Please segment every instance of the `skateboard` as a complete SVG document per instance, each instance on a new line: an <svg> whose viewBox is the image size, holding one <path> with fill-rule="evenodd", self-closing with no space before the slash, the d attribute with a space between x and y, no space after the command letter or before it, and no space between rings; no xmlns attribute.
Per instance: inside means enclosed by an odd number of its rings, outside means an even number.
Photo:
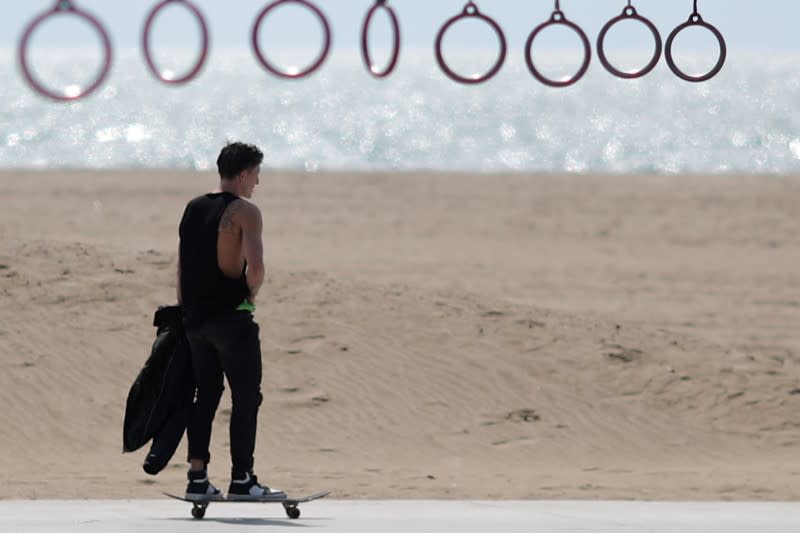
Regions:
<svg viewBox="0 0 800 533"><path fill-rule="evenodd" d="M267 498L251 500L230 500L226 498L219 497L197 500L189 500L183 497L168 493L163 493L164 495L174 499L193 504L191 514L196 519L203 519L207 508L212 503L278 503L282 504L287 515L291 519L296 519L300 517L301 513L298 504L310 502L330 495L332 491L323 491L305 497L297 498Z"/></svg>

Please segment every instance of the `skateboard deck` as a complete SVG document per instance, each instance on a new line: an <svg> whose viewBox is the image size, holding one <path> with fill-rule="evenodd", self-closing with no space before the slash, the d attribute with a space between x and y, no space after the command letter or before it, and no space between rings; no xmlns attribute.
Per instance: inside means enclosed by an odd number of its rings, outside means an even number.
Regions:
<svg viewBox="0 0 800 533"><path fill-rule="evenodd" d="M189 500L184 497L164 492L164 495L174 499L193 504L192 516L197 519L202 519L205 515L206 508L212 503L278 503L282 504L289 518L296 519L300 517L300 513L299 504L309 502L326 497L332 492L330 491L321 491L308 496L297 498L286 497L284 498L274 498L266 497L261 499L245 500L232 500L222 497L211 497L206 499L194 500Z"/></svg>

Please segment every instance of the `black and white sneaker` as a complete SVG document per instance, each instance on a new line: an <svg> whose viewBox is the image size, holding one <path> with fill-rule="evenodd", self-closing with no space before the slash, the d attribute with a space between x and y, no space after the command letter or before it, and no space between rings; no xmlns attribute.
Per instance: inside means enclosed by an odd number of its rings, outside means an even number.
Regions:
<svg viewBox="0 0 800 533"><path fill-rule="evenodd" d="M282 500L287 499L286 493L280 490L261 485L259 484L256 476L252 472L248 472L240 479L232 478L228 493L228 500L251 500L255 501L272 500Z"/></svg>
<svg viewBox="0 0 800 533"><path fill-rule="evenodd" d="M189 481L185 495L185 499L193 501L210 500L218 500L222 499L222 492L211 484L208 477L207 471L192 471L190 470L187 475Z"/></svg>

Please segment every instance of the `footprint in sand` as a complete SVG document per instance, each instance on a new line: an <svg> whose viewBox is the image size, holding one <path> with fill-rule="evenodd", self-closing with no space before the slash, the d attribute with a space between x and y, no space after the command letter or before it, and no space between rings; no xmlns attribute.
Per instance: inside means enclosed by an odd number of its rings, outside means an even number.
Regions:
<svg viewBox="0 0 800 533"><path fill-rule="evenodd" d="M638 360L643 353L641 350L629 348L626 348L620 345L610 345L606 347L616 350L615 351L606 353L606 357L610 360L628 363Z"/></svg>

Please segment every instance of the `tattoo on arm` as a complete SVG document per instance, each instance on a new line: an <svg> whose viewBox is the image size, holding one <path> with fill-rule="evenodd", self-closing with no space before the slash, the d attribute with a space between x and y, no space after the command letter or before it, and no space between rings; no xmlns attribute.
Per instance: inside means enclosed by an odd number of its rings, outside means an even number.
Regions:
<svg viewBox="0 0 800 533"><path fill-rule="evenodd" d="M236 231L238 226L236 225L235 221L239 214L245 206L244 202L240 200L235 200L227 207L220 221L219 230L220 233L232 233Z"/></svg>

